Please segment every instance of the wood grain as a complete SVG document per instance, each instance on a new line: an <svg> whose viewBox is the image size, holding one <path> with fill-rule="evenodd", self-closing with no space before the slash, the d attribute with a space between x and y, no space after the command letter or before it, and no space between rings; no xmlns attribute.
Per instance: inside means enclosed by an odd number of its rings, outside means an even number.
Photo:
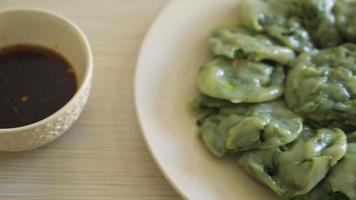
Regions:
<svg viewBox="0 0 356 200"><path fill-rule="evenodd" d="M79 121L64 135L53 143L42 148L28 152L18 153L0 153L0 199L12 200L70 200L84 199L107 200L116 199L150 200L181 199L165 180L154 163L145 145L139 128L134 106L133 85L135 66L140 45L149 26L167 0L16 0L0 0L0 7L25 7L46 8L64 15L76 23L85 33L88 37L93 49L95 64L93 90L88 104Z"/></svg>

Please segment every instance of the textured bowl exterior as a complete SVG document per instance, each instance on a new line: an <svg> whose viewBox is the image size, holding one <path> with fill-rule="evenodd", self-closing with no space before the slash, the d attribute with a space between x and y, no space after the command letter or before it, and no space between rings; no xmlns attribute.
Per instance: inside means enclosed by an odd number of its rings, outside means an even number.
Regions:
<svg viewBox="0 0 356 200"><path fill-rule="evenodd" d="M73 124L78 119L86 104L90 93L91 85L91 79L82 89L81 94L75 97L71 103L67 105L66 109L62 110L54 117L49 120L45 123L41 123L36 126L30 127L20 131L12 132L4 132L0 134L0 151L13 151L13 152L30 150L36 148L40 147L47 144L51 142L57 138L69 129Z"/></svg>

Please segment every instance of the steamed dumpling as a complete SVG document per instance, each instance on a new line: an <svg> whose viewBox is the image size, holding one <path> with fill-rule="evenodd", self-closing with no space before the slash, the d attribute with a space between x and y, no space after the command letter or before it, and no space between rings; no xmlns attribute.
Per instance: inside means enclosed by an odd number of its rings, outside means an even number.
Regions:
<svg viewBox="0 0 356 200"><path fill-rule="evenodd" d="M336 0L294 0L295 4L294 12L302 19L303 23L308 30L312 37L315 42L316 42L317 46L321 48L334 47L342 43L342 38L337 26L335 17L332 11L335 5Z"/></svg>
<svg viewBox="0 0 356 200"><path fill-rule="evenodd" d="M309 130L305 130L299 139L287 150L277 155L275 159L278 164L278 176L280 181L288 188L298 188L298 190L292 193L293 196L307 193L311 190L324 178L331 167L335 166L340 159L344 156L347 146L346 135L339 129L318 129L313 133Z"/></svg>
<svg viewBox="0 0 356 200"><path fill-rule="evenodd" d="M199 132L205 144L213 154L219 157L223 156L227 152L233 152L254 149L269 149L284 145L293 141L298 137L302 129L302 122L301 118L286 108L282 102L273 102L264 104L252 105L243 104L236 106L222 109L219 113L207 116L199 121Z"/></svg>
<svg viewBox="0 0 356 200"><path fill-rule="evenodd" d="M273 100L279 98L283 93L284 81L285 77L283 68L280 66L273 66L268 64L245 60L234 60L236 61L221 57L213 60L208 63L201 68L198 75L198 80L197 82L199 90L206 95L216 98L228 100L235 103L245 102L250 103L263 102Z"/></svg>
<svg viewBox="0 0 356 200"><path fill-rule="evenodd" d="M347 143L345 133L339 129L323 129L313 130L305 128L296 141L291 144L286 145L286 147L273 149L267 151L261 150L257 150L244 153L239 160L240 166L256 179L269 187L279 195L284 198L289 198L307 193L313 189L327 174L331 167L335 165L345 154Z"/></svg>
<svg viewBox="0 0 356 200"><path fill-rule="evenodd" d="M355 192L356 184L356 168L355 170L356 162L356 132L347 135L348 141L347 147L347 151L345 155L341 161L331 169L328 176L316 187L309 193L298 197L292 200L318 200L322 199L329 200L356 200L356 190Z"/></svg>
<svg viewBox="0 0 356 200"><path fill-rule="evenodd" d="M346 155L340 163L332 169L330 175L327 180L331 187L332 191L336 191L341 192L347 196L350 200L356 200L356 147L356 143L349 143L348 146Z"/></svg>
<svg viewBox="0 0 356 200"><path fill-rule="evenodd" d="M266 15L270 14L282 16L287 16L290 11L290 6L294 0L241 0L239 4L238 10L239 18L239 24L251 30L261 32L264 28L262 22Z"/></svg>
<svg viewBox="0 0 356 200"><path fill-rule="evenodd" d="M209 40L209 44L214 54L227 57L231 59L239 58L246 59L254 61L265 61L267 60L276 62L282 64L287 64L295 59L295 54L292 49L282 46L267 36L247 30L248 29L240 28L229 27L227 28L221 28L215 31L212 36Z"/></svg>
<svg viewBox="0 0 356 200"><path fill-rule="evenodd" d="M336 20L338 27L342 34L346 39L347 41L352 42L356 42L356 17L355 13L356 7L356 1L354 0L338 0L336 3L335 9Z"/></svg>
<svg viewBox="0 0 356 200"><path fill-rule="evenodd" d="M278 180L276 176L277 171L277 167L274 162L274 157L281 152L280 148L272 148L274 149L262 150L255 150L243 153L241 157L238 160L239 166L243 169L251 176L257 181L263 184L273 190L277 195L282 197L286 195L287 191L283 186Z"/></svg>
<svg viewBox="0 0 356 200"><path fill-rule="evenodd" d="M307 118L317 122L326 124L337 121L339 125L344 124L356 125L356 74L356 45L351 44L347 44L339 47L305 53L298 58L296 64L288 74L287 79L285 97L286 103L291 109Z"/></svg>
<svg viewBox="0 0 356 200"><path fill-rule="evenodd" d="M264 17L265 13L269 13L269 6L264 2L260 0L242 0L240 3L238 8L239 8L238 12L239 16L239 24L243 26L248 29L260 32L263 30L263 25L262 27L261 21Z"/></svg>
<svg viewBox="0 0 356 200"><path fill-rule="evenodd" d="M274 38L286 46L298 52L304 52L309 51L315 47L312 42L308 32L303 28L301 24L297 18L293 18L287 19L285 17L278 15L266 15L262 23L264 27L264 31L270 36Z"/></svg>
<svg viewBox="0 0 356 200"><path fill-rule="evenodd" d="M197 122L201 139L210 152L218 158L230 154L235 154L241 168L257 180L271 189L280 197L287 200L356 200L356 132L349 133L356 130L356 44L344 42L356 42L356 18L353 13L356 8L356 0L241 0L238 13L240 27L222 27L213 32L209 40L209 46L213 54L213 59L200 68L197 79L198 88L201 94L192 104L204 116Z"/></svg>
<svg viewBox="0 0 356 200"><path fill-rule="evenodd" d="M267 1L257 0L245 0L240 3L240 9L239 13L240 17L240 24L248 28L259 32L263 32L275 39L286 46L298 52L302 52L311 50L314 46L308 33L297 18L293 17L287 17L288 8L285 6L291 4L291 0L277 0L279 1L271 0Z"/></svg>

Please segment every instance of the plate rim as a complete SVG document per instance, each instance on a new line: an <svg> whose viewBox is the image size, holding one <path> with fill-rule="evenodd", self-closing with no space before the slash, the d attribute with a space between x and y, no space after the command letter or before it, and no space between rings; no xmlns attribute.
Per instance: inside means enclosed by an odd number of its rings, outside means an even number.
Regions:
<svg viewBox="0 0 356 200"><path fill-rule="evenodd" d="M148 150L151 157L161 173L170 186L184 199L189 199L187 195L175 182L168 174L167 170L163 166L161 162L154 153L151 145L147 137L148 137L146 132L143 127L141 111L138 101L139 91L139 74L142 68L140 64L142 59L142 55L144 51L144 47L148 45L147 44L150 38L153 33L153 31L160 21L161 18L174 3L180 0L169 0L159 11L159 12L149 27L139 48L137 60L135 65L136 67L134 75L134 99L136 118L137 116L140 132L143 137L145 145Z"/></svg>

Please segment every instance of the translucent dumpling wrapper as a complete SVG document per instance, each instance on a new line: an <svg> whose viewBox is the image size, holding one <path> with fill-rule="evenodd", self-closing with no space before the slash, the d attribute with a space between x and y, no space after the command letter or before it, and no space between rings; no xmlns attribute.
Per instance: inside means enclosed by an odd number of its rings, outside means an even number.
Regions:
<svg viewBox="0 0 356 200"><path fill-rule="evenodd" d="M331 169L328 176L316 187L309 193L292 200L317 200L321 199L332 200L356 200L356 190L355 192L356 184L356 168L355 170L356 162L356 132L347 135L348 141L347 150L345 155L341 161Z"/></svg>
<svg viewBox="0 0 356 200"><path fill-rule="evenodd" d="M263 28L262 22L267 14L271 14L272 13L276 15L288 16L291 8L290 7L294 0L241 0L239 4L238 11L238 16L239 24L251 30L257 31L259 32L263 31L264 27Z"/></svg>
<svg viewBox="0 0 356 200"><path fill-rule="evenodd" d="M200 69L197 80L199 90L204 94L215 98L228 100L235 103L239 103L244 102L249 103L253 103L269 101L279 98L283 95L285 75L283 67L279 66L273 66L268 64L245 60L231 60L226 58L220 57L209 62Z"/></svg>
<svg viewBox="0 0 356 200"><path fill-rule="evenodd" d="M307 29L311 35L317 46L321 48L334 47L342 43L342 37L339 31L337 26L336 19L332 11L333 11L336 1L337 0L294 0L294 13L300 17L304 25Z"/></svg>
<svg viewBox="0 0 356 200"><path fill-rule="evenodd" d="M285 99L288 107L305 117L314 121L325 124L337 124L340 126L344 124L356 125L356 74L356 45L351 44L347 44L339 47L327 49L320 51L313 51L302 54L297 60L295 66L288 72L285 94Z"/></svg>
<svg viewBox="0 0 356 200"><path fill-rule="evenodd" d="M301 118L297 115L285 108L284 104L281 102L274 102L265 104L251 105L243 104L236 106L222 109L219 113L210 115L199 120L199 132L205 144L214 155L220 157L224 155L228 152L242 151L252 149L269 149L281 146L294 141L300 133L303 127Z"/></svg>
<svg viewBox="0 0 356 200"><path fill-rule="evenodd" d="M309 51L315 47L312 42L308 32L303 28L298 19L294 18L287 19L280 15L266 15L262 23L265 28L264 29L266 33L288 47L298 52L304 52Z"/></svg>
<svg viewBox="0 0 356 200"><path fill-rule="evenodd" d="M311 50L314 46L308 33L297 18L291 16L287 17L288 10L285 6L291 4L291 0L266 1L258 0L245 0L240 3L239 18L240 24L248 28L256 31L265 33L271 37L277 40L284 45L298 52L302 52Z"/></svg>
<svg viewBox="0 0 356 200"><path fill-rule="evenodd" d="M281 197L286 199L305 194L311 191L327 174L331 167L335 166L340 159L344 156L347 146L346 135L339 129L324 129L312 130L306 127L296 141L287 145L283 148L278 148L266 151L264 150L256 150L243 153L239 160L239 165L258 181L269 187Z"/></svg>
<svg viewBox="0 0 356 200"><path fill-rule="evenodd" d="M337 191L341 192L347 196L350 200L356 200L356 147L356 143L349 143L348 145L347 152L345 156L341 162L331 170L330 176L328 178L328 183L329 183L332 190L333 191Z"/></svg>
<svg viewBox="0 0 356 200"><path fill-rule="evenodd" d="M356 42L356 17L355 13L356 7L356 1L354 0L337 0L336 5L334 11L336 17L336 21L339 29L344 37L345 37L347 41L352 42Z"/></svg>
<svg viewBox="0 0 356 200"><path fill-rule="evenodd" d="M260 32L263 30L263 25L262 27L261 21L264 17L265 13L269 13L269 7L264 1L258 0L242 0L239 5L238 9L239 19L239 24L251 30L257 31Z"/></svg>
<svg viewBox="0 0 356 200"><path fill-rule="evenodd" d="M282 151L278 148L274 148L267 150L255 150L244 153L239 159L238 162L241 168L242 168L251 176L257 181L265 185L271 189L279 196L285 196L287 191L283 187L275 175L277 171L276 166L274 162L274 157Z"/></svg>
<svg viewBox="0 0 356 200"><path fill-rule="evenodd" d="M212 50L214 54L227 57L231 59L239 58L242 59L246 59L256 61L273 61L282 64L287 64L295 59L295 54L292 49L283 46L276 42L272 39L265 35L253 32L243 28L231 27L224 27L226 28L221 28L215 31L209 40L209 45Z"/></svg>
<svg viewBox="0 0 356 200"><path fill-rule="evenodd" d="M283 185L290 188L300 188L291 194L294 196L307 193L311 190L324 178L331 167L335 166L340 159L344 156L347 146L346 136L342 130L338 129L318 129L313 134L310 130L305 130L299 139L294 143L290 149L281 153L276 156L276 163L278 163L278 179L285 184Z"/></svg>

